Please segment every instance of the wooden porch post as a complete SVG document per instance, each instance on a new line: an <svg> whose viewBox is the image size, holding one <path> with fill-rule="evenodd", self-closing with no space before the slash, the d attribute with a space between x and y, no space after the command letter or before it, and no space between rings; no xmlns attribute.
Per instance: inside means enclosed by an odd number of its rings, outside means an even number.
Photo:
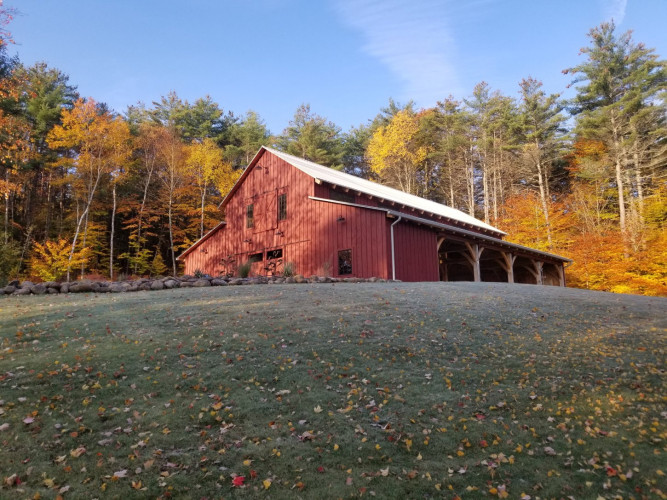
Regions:
<svg viewBox="0 0 667 500"><path fill-rule="evenodd" d="M535 273L534 273L536 280L536 284L541 285L543 284L543 262L539 261L532 261L533 265L535 269Z"/></svg>
<svg viewBox="0 0 667 500"><path fill-rule="evenodd" d="M556 266L558 271L559 279L559 286L564 287L565 287L564 264L563 266L562 262L561 264Z"/></svg>
<svg viewBox="0 0 667 500"><path fill-rule="evenodd" d="M465 244L468 250L470 255L465 257L469 261L473 268L474 281L480 283L481 279L480 258L484 248L479 246L478 244L471 244L466 241Z"/></svg>
<svg viewBox="0 0 667 500"><path fill-rule="evenodd" d="M502 252L503 259L502 266L507 274L507 283L514 283L514 278L513 267L516 257L509 252Z"/></svg>

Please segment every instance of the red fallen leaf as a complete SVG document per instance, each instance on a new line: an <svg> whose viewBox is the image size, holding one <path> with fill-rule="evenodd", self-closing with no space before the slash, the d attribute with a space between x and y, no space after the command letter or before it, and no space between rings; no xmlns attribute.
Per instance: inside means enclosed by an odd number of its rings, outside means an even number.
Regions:
<svg viewBox="0 0 667 500"><path fill-rule="evenodd" d="M483 448L489 447L488 446L488 444L486 440L482 440L479 442L479 446Z"/></svg>
<svg viewBox="0 0 667 500"><path fill-rule="evenodd" d="M324 467L323 466L319 466L317 469L317 472L322 473L326 472L325 471Z"/></svg>
<svg viewBox="0 0 667 500"><path fill-rule="evenodd" d="M245 477L243 476L235 476L232 481L233 486L235 487L239 487L243 486L245 481Z"/></svg>
<svg viewBox="0 0 667 500"><path fill-rule="evenodd" d="M610 477L616 476L618 473L613 467L607 466L606 468L607 476Z"/></svg>
<svg viewBox="0 0 667 500"><path fill-rule="evenodd" d="M483 414L479 413L475 415L475 418L478 420L483 420L487 417Z"/></svg>
<svg viewBox="0 0 667 500"><path fill-rule="evenodd" d="M253 480L254 479L257 477L257 472L254 470L250 470L250 476Z"/></svg>

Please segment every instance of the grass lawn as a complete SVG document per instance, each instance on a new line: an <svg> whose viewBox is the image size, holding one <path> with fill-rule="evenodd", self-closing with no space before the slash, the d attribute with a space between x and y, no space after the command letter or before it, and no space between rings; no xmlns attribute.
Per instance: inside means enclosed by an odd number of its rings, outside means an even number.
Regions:
<svg viewBox="0 0 667 500"><path fill-rule="evenodd" d="M1 298L0 308L0 498L290 498L540 498L667 498L667 452L665 370L667 300L528 285L452 283L341 284L236 286L101 295L81 294Z"/></svg>

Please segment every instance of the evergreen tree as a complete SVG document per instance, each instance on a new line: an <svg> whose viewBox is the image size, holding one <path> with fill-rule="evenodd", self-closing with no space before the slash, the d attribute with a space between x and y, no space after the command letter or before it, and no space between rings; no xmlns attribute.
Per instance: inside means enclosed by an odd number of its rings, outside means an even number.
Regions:
<svg viewBox="0 0 667 500"><path fill-rule="evenodd" d="M261 146L270 144L270 134L264 122L256 112L252 111L248 111L243 119L230 125L228 133L228 139L229 143L225 147L225 159L235 168L244 167L248 165Z"/></svg>
<svg viewBox="0 0 667 500"><path fill-rule="evenodd" d="M528 78L520 81L521 95L522 99L520 109L523 161L527 168L526 176L531 183L537 183L549 248L552 248L552 236L549 216L550 186L553 172L562 152L564 131L562 127L565 119L561 113L562 105L559 101L559 95L555 94L547 96L541 88L542 83L532 78Z"/></svg>
<svg viewBox="0 0 667 500"><path fill-rule="evenodd" d="M279 149L296 156L330 167L338 169L342 168L341 159L343 155L343 142L340 128L333 123L318 115L311 112L309 104L303 104L297 110L289 125L277 139L275 146Z"/></svg>
<svg viewBox="0 0 667 500"><path fill-rule="evenodd" d="M632 41L631 32L616 35L614 22L602 24L589 32L591 45L580 50L588 58L579 65L563 71L575 75L574 84L583 84L577 87L578 94L571 103L571 111L577 115L576 133L582 138L600 141L604 144L609 158L609 177L616 190L618 219L622 236L627 242L631 237L627 219L628 197L636 197L643 192L642 167L652 163L660 148L640 146L640 137L645 136L653 146L658 146L663 139L658 135L639 134L639 116L647 118L652 122L647 127L649 131L661 127L655 120L663 120L665 115L664 93L667 85L667 73L665 61L659 60L653 50ZM638 156L633 162L633 149L638 153L641 148L645 153L640 165ZM646 114L644 110L652 108L660 111ZM637 171L635 176L630 175L633 168Z"/></svg>

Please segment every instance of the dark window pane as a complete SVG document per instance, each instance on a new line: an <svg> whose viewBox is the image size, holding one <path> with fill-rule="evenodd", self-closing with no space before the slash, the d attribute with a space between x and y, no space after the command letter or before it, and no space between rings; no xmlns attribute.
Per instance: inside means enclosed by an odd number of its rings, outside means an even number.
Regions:
<svg viewBox="0 0 667 500"><path fill-rule="evenodd" d="M254 204L249 204L248 206L247 204L246 217L246 227L249 228L253 228L254 226Z"/></svg>
<svg viewBox="0 0 667 500"><path fill-rule="evenodd" d="M329 192L329 196L331 200L339 201L349 203L355 203L355 198L354 194L336 190L330 188Z"/></svg>
<svg viewBox="0 0 667 500"><path fill-rule="evenodd" d="M352 253L351 249L346 249L338 252L338 275L352 274Z"/></svg>
<svg viewBox="0 0 667 500"><path fill-rule="evenodd" d="M248 262L250 263L259 262L263 261L263 253L261 252L257 253L251 254L249 256Z"/></svg>
<svg viewBox="0 0 667 500"><path fill-rule="evenodd" d="M283 255L283 251L281 247L280 249L270 250L272 251L267 251L267 257L266 255L267 260L280 259Z"/></svg>
<svg viewBox="0 0 667 500"><path fill-rule="evenodd" d="M278 200L278 220L285 220L287 217L287 193L279 195Z"/></svg>

